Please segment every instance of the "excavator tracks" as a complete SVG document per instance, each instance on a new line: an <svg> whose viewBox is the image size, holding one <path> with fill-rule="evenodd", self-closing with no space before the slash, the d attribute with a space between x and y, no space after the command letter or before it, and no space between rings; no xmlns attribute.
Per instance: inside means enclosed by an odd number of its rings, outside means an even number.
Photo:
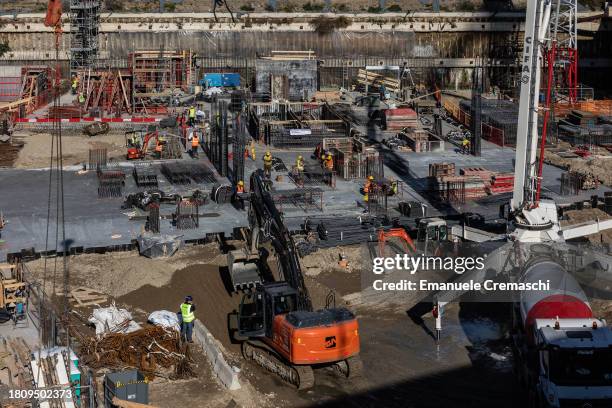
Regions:
<svg viewBox="0 0 612 408"><path fill-rule="evenodd" d="M347 378L351 379L362 376L363 369L363 365L361 360L359 356L355 355L345 360L337 362L335 365L336 370Z"/></svg>
<svg viewBox="0 0 612 408"><path fill-rule="evenodd" d="M254 361L271 372L275 373L286 382L294 386L299 390L311 389L314 385L314 372L310 366L299 365L290 365L281 360L274 352L264 345L254 343L249 341L242 342L242 354L246 359Z"/></svg>

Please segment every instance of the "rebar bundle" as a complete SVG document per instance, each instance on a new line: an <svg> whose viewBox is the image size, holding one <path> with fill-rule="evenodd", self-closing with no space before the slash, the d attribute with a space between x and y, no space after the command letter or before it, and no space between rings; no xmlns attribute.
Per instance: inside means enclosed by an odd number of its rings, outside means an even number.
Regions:
<svg viewBox="0 0 612 408"><path fill-rule="evenodd" d="M148 230L153 233L160 233L160 208L158 203L152 203L148 205L149 214L147 218L147 222Z"/></svg>
<svg viewBox="0 0 612 408"><path fill-rule="evenodd" d="M175 184L191 184L190 170L185 166L181 163L177 162L162 163L161 170L162 174L167 178L170 183Z"/></svg>
<svg viewBox="0 0 612 408"><path fill-rule="evenodd" d="M175 215L175 221L177 229L193 229L199 227L199 212L198 214L199 206L195 203L187 200L183 200L178 203L177 208Z"/></svg>
<svg viewBox="0 0 612 408"><path fill-rule="evenodd" d="M158 187L158 182L157 175L153 166L149 163L144 162L140 162L135 164L133 171L133 176L137 186L140 187Z"/></svg>
<svg viewBox="0 0 612 408"><path fill-rule="evenodd" d="M149 376L162 374L169 369L173 370L172 378L186 378L195 376L190 365L189 351L187 346L181 345L179 333L172 329L155 326L138 330L127 334L117 333L108 334L101 338L91 337L82 339L79 356L82 363L94 369L103 368L120 368L131 367L136 368Z"/></svg>
<svg viewBox="0 0 612 408"><path fill-rule="evenodd" d="M89 165L88 167L90 170L95 169L103 168L107 166L107 148L97 148L95 149L89 149Z"/></svg>
<svg viewBox="0 0 612 408"><path fill-rule="evenodd" d="M98 179L98 198L118 197L122 197L122 189L125 183L125 174L122 170L104 169L99 168L97 173Z"/></svg>
<svg viewBox="0 0 612 408"><path fill-rule="evenodd" d="M325 248L363 243L377 240L377 230L384 227L380 218L369 217L344 217L322 218L311 218L307 219L304 225L304 229L308 232L316 232L320 240L317 246L321 248Z"/></svg>
<svg viewBox="0 0 612 408"><path fill-rule="evenodd" d="M246 126L246 115L242 114L236 116L234 123L234 130L232 148L232 180L235 186L240 181L244 181L244 172L245 160L244 153L246 146L247 133Z"/></svg>
<svg viewBox="0 0 612 408"><path fill-rule="evenodd" d="M282 210L283 205L289 204L302 209L305 211L312 209L323 211L323 191L319 188L298 188L291 190L279 190L270 192L272 198L275 204L279 206Z"/></svg>
<svg viewBox="0 0 612 408"><path fill-rule="evenodd" d="M212 170L208 166L203 163L194 163L186 166L188 171L189 171L189 175L192 180L197 183L215 183L216 179Z"/></svg>

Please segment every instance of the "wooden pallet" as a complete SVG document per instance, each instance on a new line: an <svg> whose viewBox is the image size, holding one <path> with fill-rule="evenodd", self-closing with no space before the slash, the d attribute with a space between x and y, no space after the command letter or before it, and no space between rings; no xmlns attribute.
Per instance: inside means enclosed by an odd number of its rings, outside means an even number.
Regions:
<svg viewBox="0 0 612 408"><path fill-rule="evenodd" d="M95 290L89 288L83 287L78 287L70 291L70 298L76 302L78 307L83 307L95 305L99 305L105 303L109 301L108 296Z"/></svg>

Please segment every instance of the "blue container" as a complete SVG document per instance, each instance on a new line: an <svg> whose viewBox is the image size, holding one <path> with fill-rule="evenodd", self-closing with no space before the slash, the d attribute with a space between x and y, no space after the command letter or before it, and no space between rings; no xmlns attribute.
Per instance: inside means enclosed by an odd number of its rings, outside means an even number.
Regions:
<svg viewBox="0 0 612 408"><path fill-rule="evenodd" d="M208 87L240 87L240 75L237 73L206 73L203 80L200 81L200 85Z"/></svg>

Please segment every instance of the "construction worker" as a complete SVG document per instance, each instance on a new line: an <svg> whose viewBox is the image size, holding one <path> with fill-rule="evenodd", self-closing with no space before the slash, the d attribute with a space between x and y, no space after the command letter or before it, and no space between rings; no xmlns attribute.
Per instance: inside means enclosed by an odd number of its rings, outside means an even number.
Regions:
<svg viewBox="0 0 612 408"><path fill-rule="evenodd" d="M303 157L300 155L297 156L295 167L295 179L298 185L303 186L304 161Z"/></svg>
<svg viewBox="0 0 612 408"><path fill-rule="evenodd" d="M328 170L332 171L334 166L333 163L333 157L329 152L326 157L324 162L325 164L325 168Z"/></svg>
<svg viewBox="0 0 612 408"><path fill-rule="evenodd" d="M192 148L191 153L193 157L197 158L198 156L199 139L197 133L194 132L191 142L191 144Z"/></svg>
<svg viewBox="0 0 612 408"><path fill-rule="evenodd" d="M303 172L304 170L304 160L302 156L300 155L299 154L296 160L296 170L299 172Z"/></svg>
<svg viewBox="0 0 612 408"><path fill-rule="evenodd" d="M159 144L166 144L167 140L166 141L166 136L165 132L160 132L162 133L159 133L157 140Z"/></svg>
<svg viewBox="0 0 612 408"><path fill-rule="evenodd" d="M462 153L467 154L469 153L470 147L470 142L468 138L466 137L464 137L462 141Z"/></svg>
<svg viewBox="0 0 612 408"><path fill-rule="evenodd" d="M85 96L84 97L83 93L79 93L78 97L78 101L80 105L84 105L86 101Z"/></svg>
<svg viewBox="0 0 612 408"><path fill-rule="evenodd" d="M133 132L129 140L129 142L132 147L139 148L140 146L140 142L139 138L135 132Z"/></svg>
<svg viewBox="0 0 612 408"><path fill-rule="evenodd" d="M269 150L267 150L263 158L264 164L264 173L266 177L270 178L272 169L272 156Z"/></svg>
<svg viewBox="0 0 612 408"><path fill-rule="evenodd" d="M364 185L363 190L365 195L367 196L368 192L369 193L373 186L372 185L374 181L374 177L372 176L368 176L368 177L365 184ZM367 199L366 200L367 202Z"/></svg>
<svg viewBox="0 0 612 408"><path fill-rule="evenodd" d="M157 158L161 159L163 150L163 145L158 141L155 148L155 154L157 157Z"/></svg>
<svg viewBox="0 0 612 408"><path fill-rule="evenodd" d="M237 185L237 193L244 193L244 182L241 180L240 180Z"/></svg>
<svg viewBox="0 0 612 408"><path fill-rule="evenodd" d="M77 94L78 86L79 85L78 76L76 75L75 74L72 78L71 86L72 94L75 95Z"/></svg>
<svg viewBox="0 0 612 408"><path fill-rule="evenodd" d="M196 118L196 110L194 106L193 105L189 107L188 114L189 122L190 126L194 126Z"/></svg>
<svg viewBox="0 0 612 408"><path fill-rule="evenodd" d="M390 186L389 195L393 196L397 196L398 192L398 181L393 179L392 179Z"/></svg>
<svg viewBox="0 0 612 408"><path fill-rule="evenodd" d="M251 141L251 145L250 150L251 158L254 162L256 159L256 150L255 146L254 141Z"/></svg>
<svg viewBox="0 0 612 408"><path fill-rule="evenodd" d="M186 296L184 303L180 304L181 327L181 337L182 341L186 341L193 344L192 336L195 317L194 313L195 311L195 307L192 296Z"/></svg>

